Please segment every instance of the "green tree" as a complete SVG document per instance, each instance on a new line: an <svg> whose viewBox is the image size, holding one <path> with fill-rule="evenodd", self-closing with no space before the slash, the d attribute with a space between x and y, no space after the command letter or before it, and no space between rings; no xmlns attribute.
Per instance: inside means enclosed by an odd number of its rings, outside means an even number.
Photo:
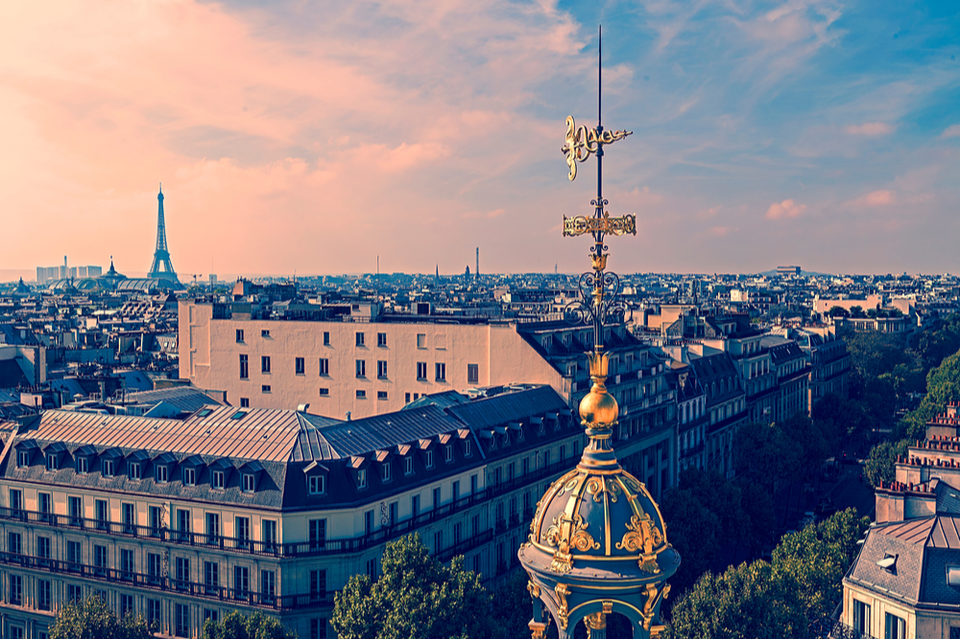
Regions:
<svg viewBox="0 0 960 640"><path fill-rule="evenodd" d="M769 563L759 560L750 564L744 563L736 567L730 567L722 574L705 573L690 590L681 595L673 605L669 622L670 635L679 638L778 638L795 637L799 628L805 628L802 620L797 617L796 608L774 575L773 569Z"/></svg>
<svg viewBox="0 0 960 640"><path fill-rule="evenodd" d="M960 351L944 359L940 365L928 372L926 386L927 392L919 406L905 417L898 426L898 432L901 436L913 440L925 438L925 425L938 414L945 411L947 403L960 401Z"/></svg>
<svg viewBox="0 0 960 640"><path fill-rule="evenodd" d="M826 314L830 317L841 317L845 318L850 316L849 312L844 308L838 305L833 305Z"/></svg>
<svg viewBox="0 0 960 640"><path fill-rule="evenodd" d="M861 318L865 317L864 311L861 305L855 305L850 307L849 312L851 318Z"/></svg>
<svg viewBox="0 0 960 640"><path fill-rule="evenodd" d="M115 614L99 596L90 596L81 602L70 602L62 606L49 630L50 638L103 638L110 639L133 638L147 638L152 636L150 629L143 617L128 615L121 619Z"/></svg>
<svg viewBox="0 0 960 640"><path fill-rule="evenodd" d="M258 611L247 617L239 611L234 610L225 615L218 623L209 618L203 623L202 638L229 639L273 639L297 638L295 634L288 630L278 619L264 614Z"/></svg>
<svg viewBox="0 0 960 640"><path fill-rule="evenodd" d="M496 604L490 612L492 628L498 636L506 638L524 638L530 635L528 623L532 615L532 598L527 588L528 582L528 575L523 571L516 571L494 592L492 600Z"/></svg>
<svg viewBox="0 0 960 640"><path fill-rule="evenodd" d="M744 483L762 487L773 492L779 483L793 478L801 470L802 445L791 441L777 424L765 425L755 423L749 423L739 428L734 444L734 462L738 476Z"/></svg>
<svg viewBox="0 0 960 640"><path fill-rule="evenodd" d="M792 606L799 609L797 613L803 620L812 622L831 613L842 597L842 577L854 559L857 551L856 543L869 526L869 518L859 518L855 509L851 508L833 515L815 526L808 526L801 531L785 535L773 553L772 562L775 577L782 585L784 592L795 594Z"/></svg>
<svg viewBox="0 0 960 640"><path fill-rule="evenodd" d="M481 584L477 575L464 569L462 556L455 557L447 567L431 556L417 533L387 544L382 561L382 575L375 583L367 576L353 576L341 592L337 593L331 623L340 638L418 638L488 637L492 631L489 613L491 597Z"/></svg>
<svg viewBox="0 0 960 640"><path fill-rule="evenodd" d="M888 441L880 442L871 449L870 454L866 461L864 470L867 480L872 488L877 488L881 480L885 483L892 483L895 479L895 463L897 456L906 455L909 440L904 439L895 442Z"/></svg>
<svg viewBox="0 0 960 640"><path fill-rule="evenodd" d="M667 537L670 542L680 553L682 561L671 582L674 588L679 592L694 584L698 577L712 567L720 551L721 542L719 517L702 503L691 489L675 487L667 491L660 505L664 520L668 525Z"/></svg>

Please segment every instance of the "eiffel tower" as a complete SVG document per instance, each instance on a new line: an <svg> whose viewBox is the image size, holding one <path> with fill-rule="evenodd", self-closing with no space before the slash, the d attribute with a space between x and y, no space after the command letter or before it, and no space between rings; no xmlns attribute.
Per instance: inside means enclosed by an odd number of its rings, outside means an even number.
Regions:
<svg viewBox="0 0 960 640"><path fill-rule="evenodd" d="M156 248L151 267L147 275L150 278L155 278L167 280L175 283L180 284L172 264L167 246L165 227L163 203L162 184L158 196L159 207L158 212L158 223Z"/></svg>

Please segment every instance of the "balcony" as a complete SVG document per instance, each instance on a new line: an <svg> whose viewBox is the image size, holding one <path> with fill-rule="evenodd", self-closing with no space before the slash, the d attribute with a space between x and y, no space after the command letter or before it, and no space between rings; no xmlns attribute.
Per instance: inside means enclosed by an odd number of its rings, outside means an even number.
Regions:
<svg viewBox="0 0 960 640"><path fill-rule="evenodd" d="M239 590L208 583L198 583L185 580L179 580L156 574L145 574L99 566L94 566L17 554L0 552L0 564L38 570L51 573L88 578L153 590L175 592L204 599L238 603L278 611L285 611L333 603L333 591L298 594L278 595L274 593L261 593L243 589Z"/></svg>

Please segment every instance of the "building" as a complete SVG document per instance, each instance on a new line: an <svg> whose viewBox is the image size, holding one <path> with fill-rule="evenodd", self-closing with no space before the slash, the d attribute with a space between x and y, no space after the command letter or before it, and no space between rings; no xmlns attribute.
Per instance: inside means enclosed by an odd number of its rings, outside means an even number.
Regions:
<svg viewBox="0 0 960 640"><path fill-rule="evenodd" d="M548 484L579 457L585 437L562 398L546 385L488 392L474 400L451 392L435 403L428 398L408 410L350 422L339 422L297 411L205 406L180 418L154 418L52 410L34 418L0 425L7 443L0 461L0 609L3 637L43 637L62 603L99 593L116 612L140 612L165 635L196 638L205 619L221 617L231 610L268 612L303 637L325 637L334 594L354 574L376 573L385 542L416 530L441 560L465 554L466 566L491 581L517 564L513 552L523 540L536 501Z"/></svg>

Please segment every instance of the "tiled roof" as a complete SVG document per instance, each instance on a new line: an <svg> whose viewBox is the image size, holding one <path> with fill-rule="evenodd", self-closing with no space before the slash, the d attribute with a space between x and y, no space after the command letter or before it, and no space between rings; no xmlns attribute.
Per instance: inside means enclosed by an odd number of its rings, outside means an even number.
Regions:
<svg viewBox="0 0 960 640"><path fill-rule="evenodd" d="M161 402L166 402L183 411L194 412L208 405L219 406L219 402L207 395L199 389L192 387L171 387L169 388L127 393L123 398L127 403L144 404L149 404Z"/></svg>

